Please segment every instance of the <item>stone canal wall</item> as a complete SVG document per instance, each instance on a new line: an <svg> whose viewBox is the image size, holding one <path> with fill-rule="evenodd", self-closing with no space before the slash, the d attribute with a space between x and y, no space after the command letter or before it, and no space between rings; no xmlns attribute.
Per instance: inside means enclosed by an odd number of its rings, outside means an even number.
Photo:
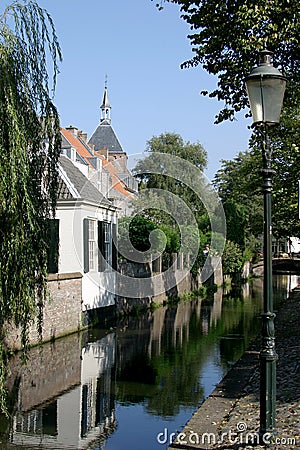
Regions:
<svg viewBox="0 0 300 450"><path fill-rule="evenodd" d="M153 290L147 288L144 293L138 289L135 296L127 297L120 295L116 296L116 304L110 307L114 314L126 314L135 308L150 307L152 302L162 303L168 299L177 297L186 293L199 289L203 281L200 273L195 281L189 270L185 268L184 258L178 258L179 262L174 270L163 271L161 261L156 261L151 264L121 264L120 269L121 274L129 278L149 278L153 286ZM82 311L82 274L78 272L62 274L50 274L48 278L48 287L51 298L45 303L43 312L42 339L43 343L77 331L90 321L84 321L84 315ZM210 281L220 286L222 282L222 266L220 257L210 257L204 268L211 274ZM5 344L10 348L17 350L21 348L20 330L14 329L8 324L6 332ZM37 325L36 321L29 327L29 344L34 345L40 342L40 337L37 331ZM95 313L97 317L96 321L103 320L108 313L103 308L89 311ZM159 291L155 285L155 275L161 275L161 284ZM122 277L119 278L118 287L122 292Z"/></svg>
<svg viewBox="0 0 300 450"><path fill-rule="evenodd" d="M162 303L168 299L187 293L194 289L198 289L199 287L198 283L194 281L190 273L185 274L185 272L179 270L174 272L173 276L174 280L173 287L157 295L149 293L149 295L138 295L142 293L137 292L137 297L127 297L117 296L116 309L117 314L124 314L129 313L132 309L137 308L146 308L150 307L152 302L158 303Z"/></svg>
<svg viewBox="0 0 300 450"><path fill-rule="evenodd" d="M194 290L198 290L204 282L209 282L221 286L223 282L222 262L220 257L216 256L209 256L201 274L199 274L195 280L190 271L185 268L183 255L178 255L177 261L177 268L173 270L168 269L165 274L162 270L162 264L157 260L155 264L141 263L135 263L123 261L120 265L120 272L127 277L140 278L140 279L153 277L153 285L155 284L155 276L161 274L162 278L165 282L161 289L162 293L156 293L157 286L153 286L152 293L150 288L147 292L140 291L136 292L136 297L127 297L119 295L116 302L116 310L117 314L129 313L132 309L137 308L150 307L152 302L158 303L162 303L168 299L177 297ZM120 291L122 291L122 287L120 284ZM177 256L174 254L173 260Z"/></svg>
<svg viewBox="0 0 300 450"><path fill-rule="evenodd" d="M81 328L82 320L82 274L77 273L57 274L51 274L48 278L48 287L50 295L50 299L45 304L43 312L43 318L42 337L43 341L48 341L58 337L64 335L74 332ZM10 325L7 329L5 342L8 347L12 349L21 349L20 330L12 330ZM31 345L39 343L39 335L37 331L37 325L35 321L30 327L29 334L29 341Z"/></svg>

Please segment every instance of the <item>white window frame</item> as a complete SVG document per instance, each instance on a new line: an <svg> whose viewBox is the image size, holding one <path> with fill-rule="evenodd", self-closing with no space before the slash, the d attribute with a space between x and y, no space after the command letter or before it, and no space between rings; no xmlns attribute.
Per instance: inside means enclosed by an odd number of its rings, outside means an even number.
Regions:
<svg viewBox="0 0 300 450"><path fill-rule="evenodd" d="M96 257L97 255L96 251L97 247L96 243L96 221L91 219L88 219L88 238L89 258L89 270L92 271L96 271L97 269L97 261Z"/></svg>

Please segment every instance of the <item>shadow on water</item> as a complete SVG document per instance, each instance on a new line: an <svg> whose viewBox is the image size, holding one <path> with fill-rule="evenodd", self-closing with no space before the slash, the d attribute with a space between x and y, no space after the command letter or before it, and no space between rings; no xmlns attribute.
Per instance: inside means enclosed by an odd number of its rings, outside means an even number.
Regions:
<svg viewBox="0 0 300 450"><path fill-rule="evenodd" d="M10 423L1 421L1 448L14 449L119 449L163 449L156 436L166 428L172 431L181 428L234 363L243 353L251 340L259 333L262 302L261 280L254 280L252 284L243 285L238 291L224 292L220 290L207 299L198 299L144 313L138 317L127 317L119 321L113 329L94 328L86 332L74 335L31 349L27 365L23 367L18 354L10 360L10 375L7 380L8 390L15 393L15 409ZM281 302L287 297L287 291L295 286L295 277L274 277L274 291Z"/></svg>

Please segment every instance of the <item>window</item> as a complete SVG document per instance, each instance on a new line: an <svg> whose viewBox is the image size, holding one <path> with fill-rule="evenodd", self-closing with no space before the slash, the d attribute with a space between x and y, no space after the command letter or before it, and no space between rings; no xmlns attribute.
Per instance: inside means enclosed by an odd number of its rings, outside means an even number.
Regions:
<svg viewBox="0 0 300 450"><path fill-rule="evenodd" d="M116 234L116 225L108 222L102 222L98 221L98 247L99 251L98 262L98 268L99 272L106 270L117 269L116 260L117 256L115 244Z"/></svg>
<svg viewBox="0 0 300 450"><path fill-rule="evenodd" d="M88 237L89 257L89 270L94 270L96 269L95 264L95 258L96 254L95 249L96 249L95 232L95 221L89 219L88 224Z"/></svg>
<svg viewBox="0 0 300 450"><path fill-rule="evenodd" d="M83 242L84 264L84 273L88 272L91 270L98 270L100 272L107 270L117 270L117 250L116 245L117 233L116 224L112 224L109 222L97 221L97 233L96 230L96 221L89 219L83 219ZM98 268L97 265L97 252L98 254Z"/></svg>
<svg viewBox="0 0 300 450"><path fill-rule="evenodd" d="M107 263L111 266L112 257L111 246L111 224L109 223L104 223L104 248L105 252L104 256Z"/></svg>
<svg viewBox="0 0 300 450"><path fill-rule="evenodd" d="M98 271L101 272L111 268L111 258L112 260L111 251L111 223L98 221Z"/></svg>
<svg viewBox="0 0 300 450"><path fill-rule="evenodd" d="M92 270L96 270L96 231L95 233L96 221L89 219L83 219L83 244L84 266L84 273L88 272Z"/></svg>

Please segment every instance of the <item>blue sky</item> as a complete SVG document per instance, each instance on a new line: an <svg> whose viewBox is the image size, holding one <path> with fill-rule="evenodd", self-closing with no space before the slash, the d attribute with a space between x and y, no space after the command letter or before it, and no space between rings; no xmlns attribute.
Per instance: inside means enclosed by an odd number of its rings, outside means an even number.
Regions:
<svg viewBox="0 0 300 450"><path fill-rule="evenodd" d="M188 26L180 17L178 6L173 4L166 4L164 10L160 12L155 7L156 1L144 0L39 0L39 4L48 10L54 21L63 53L55 99L60 114L62 126L74 125L91 135L99 123L100 113L99 109L102 99L106 74L108 78L108 91L112 108L111 115L112 125L124 149L129 155L144 152L147 139L165 132L175 132L191 142L200 142L208 152L208 167L206 174L211 179L220 166L220 159L232 159L239 152L247 149L249 134L248 123L240 113L237 121L214 126L214 116L223 105L215 100L200 96L200 90L214 88L216 79L208 75L199 67L191 69L180 69L180 64L192 56L191 46L187 36L189 32Z"/></svg>

